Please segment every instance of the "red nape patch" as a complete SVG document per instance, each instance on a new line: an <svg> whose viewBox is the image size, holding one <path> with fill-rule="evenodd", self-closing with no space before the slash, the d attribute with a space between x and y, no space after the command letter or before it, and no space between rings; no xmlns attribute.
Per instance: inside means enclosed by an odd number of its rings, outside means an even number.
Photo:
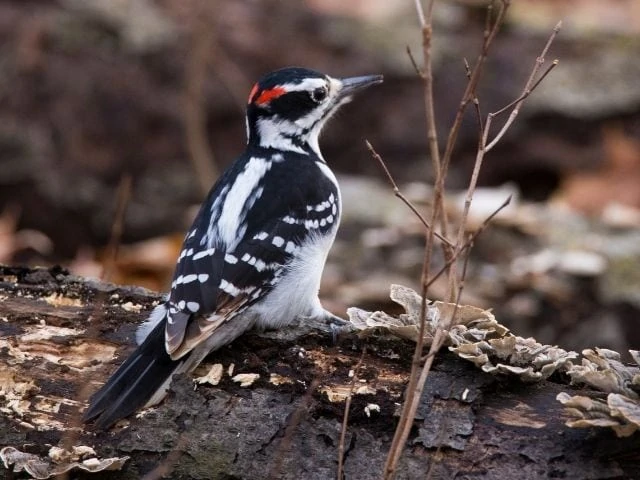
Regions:
<svg viewBox="0 0 640 480"><path fill-rule="evenodd" d="M257 82L252 88L249 95L248 100L248 104L250 104L254 101L253 100L259 89L259 86Z"/></svg>
<svg viewBox="0 0 640 480"><path fill-rule="evenodd" d="M281 87L274 87L270 89L263 91L260 95L254 102L259 105L263 105L268 103L274 99L286 93L285 89Z"/></svg>

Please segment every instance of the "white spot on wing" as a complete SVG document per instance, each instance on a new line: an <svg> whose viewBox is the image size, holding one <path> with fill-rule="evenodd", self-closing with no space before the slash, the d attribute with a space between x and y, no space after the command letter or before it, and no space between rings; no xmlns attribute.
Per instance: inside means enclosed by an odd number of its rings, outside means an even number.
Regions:
<svg viewBox="0 0 640 480"><path fill-rule="evenodd" d="M215 253L215 248L209 248L209 249L201 251L193 255L193 260L198 260L204 257L212 255Z"/></svg>
<svg viewBox="0 0 640 480"><path fill-rule="evenodd" d="M236 296L242 291L234 285L228 282L224 279L223 278L220 282L220 289L232 296Z"/></svg>
<svg viewBox="0 0 640 480"><path fill-rule="evenodd" d="M235 256L231 254L226 254L224 258L227 263L231 264L235 264L238 262L238 258Z"/></svg>
<svg viewBox="0 0 640 480"><path fill-rule="evenodd" d="M194 274L190 274L183 277L182 282L184 284L190 283L197 280L198 276L199 275Z"/></svg>
<svg viewBox="0 0 640 480"><path fill-rule="evenodd" d="M290 241L286 243L285 251L288 253L294 253L297 249L296 245L292 242Z"/></svg>
<svg viewBox="0 0 640 480"><path fill-rule="evenodd" d="M196 312L199 310L200 306L198 302L190 301L191 302L187 302L186 306L190 311L195 313Z"/></svg>
<svg viewBox="0 0 640 480"><path fill-rule="evenodd" d="M284 238L283 238L279 236L275 236L272 241L272 244L279 248L283 246L285 242Z"/></svg>

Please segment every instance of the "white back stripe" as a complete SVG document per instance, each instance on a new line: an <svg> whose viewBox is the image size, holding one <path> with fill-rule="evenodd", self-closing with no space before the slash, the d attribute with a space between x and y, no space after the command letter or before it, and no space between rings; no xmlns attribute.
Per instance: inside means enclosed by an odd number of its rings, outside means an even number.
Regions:
<svg viewBox="0 0 640 480"><path fill-rule="evenodd" d="M262 158L252 156L242 172L238 174L226 197L221 210L221 214L215 227L217 231L216 234L209 236L209 246L210 248L215 246L214 242L217 240L223 243L228 251L234 249L240 241L245 229L241 227L245 220L241 214L243 208L247 200L258 191L260 182L270 168L272 163ZM253 199L255 202L259 195Z"/></svg>

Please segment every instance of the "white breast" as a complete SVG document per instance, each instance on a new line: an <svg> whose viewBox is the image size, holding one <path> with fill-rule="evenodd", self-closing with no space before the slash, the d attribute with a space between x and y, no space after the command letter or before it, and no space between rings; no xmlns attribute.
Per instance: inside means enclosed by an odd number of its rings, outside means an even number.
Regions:
<svg viewBox="0 0 640 480"><path fill-rule="evenodd" d="M260 317L256 324L259 328L279 328L290 323L300 316L322 316L324 311L321 306L318 297L318 293L322 274L329 250L334 241L337 225L329 235L322 237L318 236L312 237L299 248L294 258L289 264L286 271L272 291L258 304L250 308Z"/></svg>

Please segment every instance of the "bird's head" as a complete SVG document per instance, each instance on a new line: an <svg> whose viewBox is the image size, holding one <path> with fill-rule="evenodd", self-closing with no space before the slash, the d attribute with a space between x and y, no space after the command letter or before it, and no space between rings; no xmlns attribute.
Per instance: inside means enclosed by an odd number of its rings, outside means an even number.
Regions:
<svg viewBox="0 0 640 480"><path fill-rule="evenodd" d="M254 85L249 96L247 110L247 130L249 143L269 148L307 153L309 148L319 156L318 137L325 122L344 104L350 101L354 93L370 85L382 82L383 76L373 75L337 79L312 70L296 67L290 67L271 72Z"/></svg>

